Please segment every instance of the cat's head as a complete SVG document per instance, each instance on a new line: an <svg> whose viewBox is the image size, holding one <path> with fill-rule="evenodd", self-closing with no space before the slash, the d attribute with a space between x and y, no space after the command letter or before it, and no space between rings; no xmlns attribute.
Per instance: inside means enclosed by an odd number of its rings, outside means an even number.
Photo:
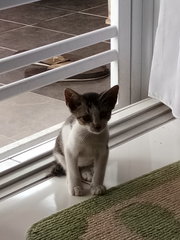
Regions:
<svg viewBox="0 0 180 240"><path fill-rule="evenodd" d="M65 89L65 98L66 104L69 108L71 112L76 118L80 124L87 128L89 132L95 133L98 134L103 131L111 117L111 113L116 104L119 87L120 86L116 85L108 90L99 94L97 93L90 93L80 94L69 88Z"/></svg>

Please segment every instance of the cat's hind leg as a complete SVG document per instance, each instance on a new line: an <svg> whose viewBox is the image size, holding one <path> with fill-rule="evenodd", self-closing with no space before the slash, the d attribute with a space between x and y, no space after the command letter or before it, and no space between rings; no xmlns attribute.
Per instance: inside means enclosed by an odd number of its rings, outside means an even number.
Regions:
<svg viewBox="0 0 180 240"><path fill-rule="evenodd" d="M57 163L61 165L64 170L66 170L66 168L65 157L61 154L58 152L54 151L53 154L55 158Z"/></svg>
<svg viewBox="0 0 180 240"><path fill-rule="evenodd" d="M52 176L59 176L66 175L66 169L65 160L63 155L57 152L54 152L53 154L56 160L53 167L51 171Z"/></svg>

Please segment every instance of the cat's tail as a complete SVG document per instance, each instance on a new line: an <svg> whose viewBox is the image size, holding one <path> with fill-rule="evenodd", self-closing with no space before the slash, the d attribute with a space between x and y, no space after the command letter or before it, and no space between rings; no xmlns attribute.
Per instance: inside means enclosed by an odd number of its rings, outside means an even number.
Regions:
<svg viewBox="0 0 180 240"><path fill-rule="evenodd" d="M52 168L50 172L47 176L47 178L51 177L55 177L55 176L59 177L64 176L66 175L66 171L64 169L61 165L62 164L60 164L56 162L54 162L54 166Z"/></svg>

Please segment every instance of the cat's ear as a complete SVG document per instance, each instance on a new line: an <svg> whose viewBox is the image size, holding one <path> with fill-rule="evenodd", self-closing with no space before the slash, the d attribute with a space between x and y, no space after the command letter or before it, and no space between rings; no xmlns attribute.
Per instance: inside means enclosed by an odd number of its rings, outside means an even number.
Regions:
<svg viewBox="0 0 180 240"><path fill-rule="evenodd" d="M73 112L81 105L81 95L76 92L73 90L69 88L66 88L64 92L66 104L70 109L72 113Z"/></svg>
<svg viewBox="0 0 180 240"><path fill-rule="evenodd" d="M119 89L119 87L120 86L116 85L114 86L105 92L101 93L100 96L100 102L105 106L106 106L112 110L114 108L117 101L117 97Z"/></svg>

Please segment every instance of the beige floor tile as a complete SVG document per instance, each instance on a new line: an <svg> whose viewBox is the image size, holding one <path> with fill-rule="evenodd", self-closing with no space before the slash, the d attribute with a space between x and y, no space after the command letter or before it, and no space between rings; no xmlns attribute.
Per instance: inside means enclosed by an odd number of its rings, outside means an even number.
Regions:
<svg viewBox="0 0 180 240"><path fill-rule="evenodd" d="M2 147L15 141L13 140L15 139L12 139L2 135L0 135L0 147Z"/></svg>
<svg viewBox="0 0 180 240"><path fill-rule="evenodd" d="M65 120L70 114L68 109L63 101L54 99L48 97L33 93L26 93L1 102L0 103L0 132L4 137L13 139L18 140L45 129L61 122Z"/></svg>

